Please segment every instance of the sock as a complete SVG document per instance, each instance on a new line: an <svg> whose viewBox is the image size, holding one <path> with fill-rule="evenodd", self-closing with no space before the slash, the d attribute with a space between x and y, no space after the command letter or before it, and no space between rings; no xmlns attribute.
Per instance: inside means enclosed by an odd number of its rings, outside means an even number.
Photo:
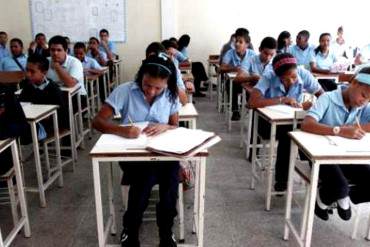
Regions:
<svg viewBox="0 0 370 247"><path fill-rule="evenodd" d="M321 200L320 195L320 193L317 193L317 195L316 200L319 207L324 210L328 208L328 205L324 204Z"/></svg>
<svg viewBox="0 0 370 247"><path fill-rule="evenodd" d="M337 201L339 206L343 209L345 210L349 209L350 205L350 201L348 196L347 196L344 198L340 199Z"/></svg>

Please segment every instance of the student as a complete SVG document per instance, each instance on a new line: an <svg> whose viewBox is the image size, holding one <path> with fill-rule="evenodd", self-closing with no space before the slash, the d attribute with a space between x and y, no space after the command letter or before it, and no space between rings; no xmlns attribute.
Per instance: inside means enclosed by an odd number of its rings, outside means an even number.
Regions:
<svg viewBox="0 0 370 247"><path fill-rule="evenodd" d="M6 46L8 38L8 36L6 32L2 31L0 31L0 61L5 57L10 56L10 53Z"/></svg>
<svg viewBox="0 0 370 247"><path fill-rule="evenodd" d="M279 35L277 41L277 54L283 53L287 53L288 52L290 47L292 44L291 34L287 31L282 31Z"/></svg>
<svg viewBox="0 0 370 247"><path fill-rule="evenodd" d="M78 59L67 54L68 45L67 42L63 36L53 36L49 41L49 45L51 57L49 58L50 64L48 72L46 77L61 85L68 87L73 87L77 84L81 85L80 86L80 94L86 97L87 93L84 86L83 69L81 62Z"/></svg>
<svg viewBox="0 0 370 247"><path fill-rule="evenodd" d="M304 110L310 108L311 102L305 102L301 103L303 92L307 92L319 97L323 92L320 85L310 72L302 68L297 66L297 60L290 53L283 53L275 56L272 63L273 69L266 71L253 89L248 103L250 108L259 108L274 105L282 104L289 105L293 107L302 107ZM287 133L292 130L292 126L283 125L277 127L276 136L279 142L277 150L277 155L275 169L275 181L274 190L280 192L286 190L288 174L290 143L290 139ZM268 122L260 118L259 123L258 130L265 140L270 138L270 126Z"/></svg>
<svg viewBox="0 0 370 247"><path fill-rule="evenodd" d="M67 43L67 54L71 56L73 56L73 51L71 47L71 42L69 37L68 36L64 36L65 39Z"/></svg>
<svg viewBox="0 0 370 247"><path fill-rule="evenodd" d="M332 42L332 46L331 44L334 53L337 57L341 57L352 58L353 56L353 54L346 54L347 50L344 38L343 37L344 31L343 26L340 26L337 30L337 38Z"/></svg>
<svg viewBox="0 0 370 247"><path fill-rule="evenodd" d="M275 56L276 51L277 43L275 39L271 37L265 37L261 42L259 49L259 54L252 57L244 64L243 63L237 75L237 78L244 82L249 82L251 86L254 86L258 81L262 75L271 65L272 58Z"/></svg>
<svg viewBox="0 0 370 247"><path fill-rule="evenodd" d="M101 66L106 66L108 61L108 58L106 53L100 49L99 50L99 45L100 43L98 39L94 37L91 37L89 40L89 44L88 49L87 56L92 58L96 60Z"/></svg>
<svg viewBox="0 0 370 247"><path fill-rule="evenodd" d="M122 84L113 91L93 121L93 127L104 133L114 134L128 138L137 138L140 134L140 128L133 126L124 126L112 123L111 120L115 114L120 113L122 117L122 124L130 124L130 117L133 122L149 121L150 123L143 131L146 135L151 136L159 134L169 129L177 128L178 122L178 111L180 107L177 94L176 75L176 68L169 58L163 55L157 56L150 56L144 61L139 70L135 81ZM126 162L124 171L128 174L130 186L127 210L123 218L123 230L121 236L121 247L134 247L139 246L139 230L144 212L147 206L152 187L158 183L160 188L160 200L157 206L157 224L159 228L160 247L171 247L177 245L172 233L173 220L177 213L176 208L179 178L178 172L179 168L179 162L148 162Z"/></svg>
<svg viewBox="0 0 370 247"><path fill-rule="evenodd" d="M102 71L102 68L96 60L90 57L86 56L86 48L85 44L81 42L77 42L74 46L74 56L81 62L85 73L96 74L102 74L101 69Z"/></svg>
<svg viewBox="0 0 370 247"><path fill-rule="evenodd" d="M220 53L220 65L221 63L223 58L226 53L227 52L232 49L235 49L235 34L232 34L230 37L229 41L225 44L223 46Z"/></svg>
<svg viewBox="0 0 370 247"><path fill-rule="evenodd" d="M46 77L49 67L49 60L45 57L34 54L29 57L27 61L26 72L26 79L21 83L23 86L22 91L19 98L21 102L30 102L34 104L44 104L55 105L59 106L57 111L58 119L58 124L59 130L65 129L69 128L68 109L61 90L58 84L51 80ZM53 130L53 123L51 118L48 119L41 122L46 131L47 132Z"/></svg>
<svg viewBox="0 0 370 247"><path fill-rule="evenodd" d="M50 55L49 49L48 48L45 34L41 33L37 33L35 37L35 41L32 41L29 46L28 53L29 56L35 54L40 56L49 57Z"/></svg>
<svg viewBox="0 0 370 247"><path fill-rule="evenodd" d="M314 51L314 55L312 61L310 62L311 70L312 72L317 73L327 74L331 73L331 68L334 63L338 61L338 59L334 52L330 49L329 49L331 41L331 35L328 33L321 33L319 40L319 45ZM331 91L336 89L337 85L334 80L328 79L320 79L319 82L325 91Z"/></svg>
<svg viewBox="0 0 370 247"><path fill-rule="evenodd" d="M177 76L177 84L179 91L178 93L181 104L184 105L188 102L188 98L185 90L194 91L194 88L193 83L188 81L184 83L181 73L179 69L179 63L176 57L177 50L176 49L176 45L175 43L168 40L164 40L161 44L155 42L149 45L146 51L146 57L153 54L157 55L162 52L166 53L172 60L176 68Z"/></svg>
<svg viewBox="0 0 370 247"><path fill-rule="evenodd" d="M298 33L298 34L296 38L296 45L291 46L288 51L288 53L292 54L297 60L297 65L302 65L307 69L311 68L310 67L310 63L313 59L313 52L314 48L313 47L309 45L308 41L310 36L310 34L307 30L303 30Z"/></svg>
<svg viewBox="0 0 370 247"><path fill-rule="evenodd" d="M316 134L339 136L351 139L361 139L365 134L370 132L370 67L365 67L355 77L348 86L340 86L337 90L326 93L318 99L314 106L309 110L301 126L302 130ZM321 182L317 195L315 213L318 217L324 220L329 220L328 207L337 201L337 214L344 220L349 220L351 216L350 200L355 204L370 201L370 197L368 191L370 184L370 167L367 163L363 165L326 165L320 166L319 177Z"/></svg>
<svg viewBox="0 0 370 247"><path fill-rule="evenodd" d="M115 45L112 41L109 40L109 34L108 30L104 29L101 29L99 33L100 39L99 49L107 54L107 56L108 60L112 60L116 58L117 54L116 50Z"/></svg>
<svg viewBox="0 0 370 247"><path fill-rule="evenodd" d="M242 67L246 65L249 59L250 59L257 54L253 50L247 49L250 42L250 38L245 30L242 30L235 33L236 40L235 45L235 50L233 49L228 51L223 58L220 68L220 73L236 72L240 71ZM231 119L234 121L238 121L240 118L240 114L238 108L238 104L237 100L238 96L242 91L241 85L237 83L233 83L232 102L232 109L233 113ZM242 79L237 77L234 81L238 81Z"/></svg>
<svg viewBox="0 0 370 247"><path fill-rule="evenodd" d="M0 63L0 71L25 71L26 64L27 58L25 54L23 52L23 43L20 39L16 38L13 38L10 42L10 44L11 56L8 56L2 59Z"/></svg>

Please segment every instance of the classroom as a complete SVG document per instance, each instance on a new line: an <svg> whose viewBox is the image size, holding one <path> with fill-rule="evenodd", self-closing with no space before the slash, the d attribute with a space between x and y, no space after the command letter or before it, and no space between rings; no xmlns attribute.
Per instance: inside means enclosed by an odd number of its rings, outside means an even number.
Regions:
<svg viewBox="0 0 370 247"><path fill-rule="evenodd" d="M370 183L370 31L366 28L367 4L365 0L346 1L294 0L276 1L208 0L16 0L3 2L0 17L0 247L76 247L81 246L160 247L335 246L370 246Z"/></svg>

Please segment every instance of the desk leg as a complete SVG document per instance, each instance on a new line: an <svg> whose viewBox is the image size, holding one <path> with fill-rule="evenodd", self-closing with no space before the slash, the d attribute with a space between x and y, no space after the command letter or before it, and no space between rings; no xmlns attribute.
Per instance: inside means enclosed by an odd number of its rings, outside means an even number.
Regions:
<svg viewBox="0 0 370 247"><path fill-rule="evenodd" d="M99 78L97 81L97 105L98 109L94 109L94 110L96 113L99 112L99 111L101 107L101 102L100 91L100 87ZM103 83L105 83L104 81L105 75L103 75Z"/></svg>
<svg viewBox="0 0 370 247"><path fill-rule="evenodd" d="M195 162L196 162L195 171L195 178L194 193L194 197L193 216L194 214L193 221L193 234L198 234L199 226L199 195L200 177L200 167L201 165L198 159L196 159Z"/></svg>
<svg viewBox="0 0 370 247"><path fill-rule="evenodd" d="M304 235L304 246L306 247L310 247L311 245L312 232L314 217L314 211L316 198L318 181L319 169L320 164L316 161L312 164L311 173L311 186L309 195L310 195L308 212L307 219L306 233Z"/></svg>
<svg viewBox="0 0 370 247"><path fill-rule="evenodd" d="M77 160L76 140L76 128L74 118L73 108L72 97L73 97L69 92L68 96L69 114L69 123L71 131L71 139L70 137L71 142L71 146L72 164L72 169L74 172L75 167L75 163Z"/></svg>
<svg viewBox="0 0 370 247"><path fill-rule="evenodd" d="M201 157L199 163L200 167L199 182L199 210L198 215L199 213L198 230L198 236L197 234L198 240L198 247L203 247L204 227L204 213L205 197L205 193L206 173L206 157Z"/></svg>
<svg viewBox="0 0 370 247"><path fill-rule="evenodd" d="M289 164L289 168L288 183L287 192L286 205L285 220L284 235L283 239L288 241L289 235L289 231L288 222L289 222L291 218L291 214L292 200L293 192L294 172L295 162L297 155L298 148L295 142L291 141L291 146Z"/></svg>
<svg viewBox="0 0 370 247"><path fill-rule="evenodd" d="M85 146L84 137L84 130L82 116L81 98L81 97L80 93L77 93L77 97L78 107L78 123L80 131L80 135L82 135L78 138L81 138L81 146L84 150Z"/></svg>
<svg viewBox="0 0 370 247"><path fill-rule="evenodd" d="M38 138L36 124L37 123L33 122L31 124L31 131L33 143L33 147L34 153L35 162L37 177L39 192L40 202L40 206L42 207L46 207L45 191L43 182L43 178L42 173L40 156L39 149Z"/></svg>
<svg viewBox="0 0 370 247"><path fill-rule="evenodd" d="M53 116L54 138L55 136L55 148L57 159L57 166L60 173L58 183L59 187L63 187L63 174L61 161L60 144L59 134L58 121L57 112L55 109Z"/></svg>
<svg viewBox="0 0 370 247"><path fill-rule="evenodd" d="M268 211L270 210L271 204L272 188L273 172L274 162L273 158L275 146L276 130L276 125L275 123L271 123L270 141L269 154L267 171L267 175L266 198L266 205L265 209Z"/></svg>
<svg viewBox="0 0 370 247"><path fill-rule="evenodd" d="M88 116L91 117L94 115L95 115L96 111L95 101L96 95L94 92L94 85L97 81L98 80L93 80L88 83L89 86L90 96L88 94L88 102L90 97L91 99L91 104L90 102L91 106L90 111L91 116Z"/></svg>
<svg viewBox="0 0 370 247"><path fill-rule="evenodd" d="M112 161L109 165L108 184L108 191L109 203L110 215L112 218L111 233L113 235L115 235L117 232L116 228L115 211L114 202L113 183L113 167Z"/></svg>
<svg viewBox="0 0 370 247"><path fill-rule="evenodd" d="M95 196L96 218L97 216L97 230L99 247L104 247L105 245L104 232L103 211L101 194L101 190L100 173L99 161L93 158L92 160L93 172L94 190Z"/></svg>
<svg viewBox="0 0 370 247"><path fill-rule="evenodd" d="M2 239L1 228L0 230L0 247L4 247L3 238Z"/></svg>
<svg viewBox="0 0 370 247"><path fill-rule="evenodd" d="M222 100L221 95L221 74L218 74L217 79L217 97L216 95L217 99L217 107L219 114L221 111L221 98Z"/></svg>
<svg viewBox="0 0 370 247"><path fill-rule="evenodd" d="M251 184L250 188L254 190L255 188L255 176L257 175L256 172L257 146L257 139L258 123L258 119L259 117L257 112L254 112L254 122L253 135L252 154L252 162L251 167L252 169Z"/></svg>
<svg viewBox="0 0 370 247"><path fill-rule="evenodd" d="M19 159L17 146L15 141L14 141L11 147L13 161L15 172L17 184L16 184L18 192L18 196L20 203L20 208L22 217L25 219L24 229L24 233L25 237L29 237L31 236L31 232L30 227L28 214L25 196L24 192L24 188L22 174ZM1 231L0 233L0 247L2 243L1 235Z"/></svg>
<svg viewBox="0 0 370 247"><path fill-rule="evenodd" d="M230 79L229 82L230 83L229 88L229 96L228 111L226 112L229 112L225 115L227 115L228 128L228 131L231 131L231 124L232 108L232 104L233 100L232 96L233 84L233 80Z"/></svg>
<svg viewBox="0 0 370 247"><path fill-rule="evenodd" d="M246 103L246 91L243 87L242 94L242 103L241 112L240 129L240 148L243 148L244 144L244 129L245 121Z"/></svg>
<svg viewBox="0 0 370 247"><path fill-rule="evenodd" d="M253 110L249 108L247 116L248 117L247 124L247 133L245 146L246 158L248 160L250 152L250 144L252 133L252 126L253 114Z"/></svg>

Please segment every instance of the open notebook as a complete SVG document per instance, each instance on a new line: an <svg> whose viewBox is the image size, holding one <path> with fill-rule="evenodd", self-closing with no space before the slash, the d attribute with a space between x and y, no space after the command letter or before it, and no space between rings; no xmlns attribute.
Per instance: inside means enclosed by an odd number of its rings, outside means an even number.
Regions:
<svg viewBox="0 0 370 247"><path fill-rule="evenodd" d="M169 130L156 136L149 137L142 133L137 139L130 139L110 134L103 134L97 142L95 147L111 147L115 150L129 150L146 149L146 150L168 155L179 157L189 157L204 149L208 148L221 140L221 139L212 132L209 132L201 130L196 130L179 127L175 129ZM149 124L147 123L135 123L135 125L143 129Z"/></svg>
<svg viewBox="0 0 370 247"><path fill-rule="evenodd" d="M355 139L350 139L337 136L326 136L326 137L329 141L331 145L337 146L342 149L346 152L369 152L370 154L370 134L366 134L363 138L359 140Z"/></svg>

